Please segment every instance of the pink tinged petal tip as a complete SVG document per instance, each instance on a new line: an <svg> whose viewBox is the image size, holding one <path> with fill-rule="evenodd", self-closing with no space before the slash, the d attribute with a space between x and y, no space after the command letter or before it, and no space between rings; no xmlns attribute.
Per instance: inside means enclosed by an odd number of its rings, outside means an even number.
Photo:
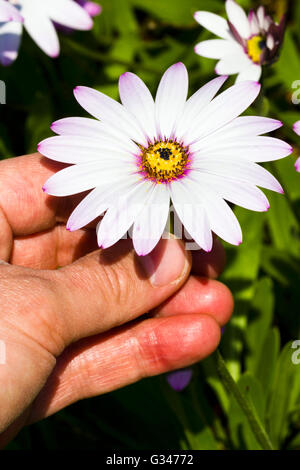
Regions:
<svg viewBox="0 0 300 470"><path fill-rule="evenodd" d="M299 135L300 135L300 121L296 121L298 122L294 123L293 128L294 132Z"/></svg>
<svg viewBox="0 0 300 470"><path fill-rule="evenodd" d="M299 157L295 164L296 171L300 173L300 159Z"/></svg>

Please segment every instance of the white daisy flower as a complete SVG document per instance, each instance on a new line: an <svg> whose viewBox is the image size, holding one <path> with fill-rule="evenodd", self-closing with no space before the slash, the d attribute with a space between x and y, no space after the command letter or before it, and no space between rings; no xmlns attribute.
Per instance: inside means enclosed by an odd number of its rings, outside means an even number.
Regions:
<svg viewBox="0 0 300 470"><path fill-rule="evenodd" d="M276 24L271 17L266 15L265 8L261 5L256 12L251 10L248 16L242 8L233 0L226 0L226 9L228 21L218 15L204 11L199 11L194 14L195 20L201 25L222 39L216 39L200 42L195 47L195 52L201 56L214 59L219 59L215 70L217 74L222 75L227 74L229 75L238 74L237 81L250 80L259 81L262 71L262 66L272 63L278 59L280 48L283 42L285 27L285 15L281 20L280 24Z"/></svg>
<svg viewBox="0 0 300 470"><path fill-rule="evenodd" d="M0 22L4 22L13 21L22 22L23 20L22 16L16 8L5 0L0 0Z"/></svg>
<svg viewBox="0 0 300 470"><path fill-rule="evenodd" d="M42 141L38 147L39 152L51 159L72 165L53 175L45 184L43 188L46 193L56 196L66 196L92 189L70 216L66 228L72 231L79 229L107 211L97 227L98 244L104 249L113 245L133 227L132 237L135 250L140 255L146 255L156 246L166 226L171 201L180 220L191 237L206 251L210 251L213 243L212 232L236 246L242 242L242 232L237 219L225 200L254 211L266 211L270 207L267 198L258 186L282 193L282 188L274 177L256 163L280 159L290 154L292 150L289 144L277 139L260 135L279 128L283 124L276 120L255 116L239 117L257 97L261 87L257 82L247 81L235 85L214 98L228 77L218 77L206 84L187 100L188 86L188 75L185 66L180 62L167 69L160 82L155 100L142 80L134 74L127 72L120 77L119 90L122 104L95 90L82 86L75 88L74 93L79 104L98 120L76 117L59 120L52 125L52 130L59 135Z"/></svg>
<svg viewBox="0 0 300 470"><path fill-rule="evenodd" d="M298 121L294 124L293 129L294 130L296 134L300 136L300 121ZM297 172L300 172L300 157L299 157L295 164L295 169L296 167Z"/></svg>
<svg viewBox="0 0 300 470"><path fill-rule="evenodd" d="M86 10L73 0L7 0L8 4L15 7L23 18L24 22L22 23L15 21L4 22L0 24L0 60L2 64L6 66L11 64L17 57L22 35L23 25L28 33L36 43L45 53L51 57L58 57L60 50L59 42L54 22L73 29L82 30L88 30L92 28L93 24L91 17Z"/></svg>

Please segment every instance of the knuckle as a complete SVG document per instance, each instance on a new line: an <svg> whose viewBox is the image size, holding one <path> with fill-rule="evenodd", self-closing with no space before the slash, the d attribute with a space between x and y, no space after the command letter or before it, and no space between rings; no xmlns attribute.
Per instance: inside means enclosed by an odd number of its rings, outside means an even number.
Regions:
<svg viewBox="0 0 300 470"><path fill-rule="evenodd" d="M149 327L141 333L136 335L132 339L134 346L132 349L136 364L140 374L140 378L147 377L159 374L173 368L172 361L168 354L169 344L164 335L161 335L158 328Z"/></svg>
<svg viewBox="0 0 300 470"><path fill-rule="evenodd" d="M0 276L0 295L2 307L3 320L39 344L53 354L56 355L60 353L64 347L61 325L56 306L56 295L55 284L52 280L51 273L43 272L36 273L32 270L14 267L11 273L5 276Z"/></svg>

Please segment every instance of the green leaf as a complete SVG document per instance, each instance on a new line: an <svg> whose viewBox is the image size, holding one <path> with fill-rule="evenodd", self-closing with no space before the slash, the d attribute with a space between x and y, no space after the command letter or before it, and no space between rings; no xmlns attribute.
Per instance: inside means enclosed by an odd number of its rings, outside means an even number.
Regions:
<svg viewBox="0 0 300 470"><path fill-rule="evenodd" d="M264 219L263 214L250 212L238 207L235 212L243 230L244 241L240 247L228 248L228 264L221 279L231 288L235 295L235 311L234 315L226 329L222 341L222 350L227 359L226 364L232 375L237 381L241 371L241 355L244 345L243 340L243 336L247 326L248 313L254 293L255 282L259 272L262 250L263 226Z"/></svg>
<svg viewBox="0 0 300 470"><path fill-rule="evenodd" d="M262 357L262 350L272 323L274 306L273 283L269 278L262 278L256 284L254 297L250 313L248 319L248 324L246 332L246 339L248 350L246 364L247 369L255 375Z"/></svg>
<svg viewBox="0 0 300 470"><path fill-rule="evenodd" d="M280 346L280 336L279 332L277 328L273 328L273 329L269 331L262 347L260 357L256 363L254 372L255 376L260 382L265 392L265 398L267 399L272 388L274 383L276 370L276 366L278 358Z"/></svg>
<svg viewBox="0 0 300 470"><path fill-rule="evenodd" d="M292 363L292 355L294 351L291 347L292 341L286 344L281 353L276 368L276 374L272 394L267 413L267 428L271 439L279 449L289 432L289 425L288 416L295 403L295 399L299 399L300 393L299 366ZM296 393L292 390L296 387Z"/></svg>
<svg viewBox="0 0 300 470"><path fill-rule="evenodd" d="M300 236L299 223L291 206L287 199L276 193L273 193L268 195L271 207L267 214L266 218L268 223L273 244L277 249L285 251L300 257L300 244L297 242Z"/></svg>
<svg viewBox="0 0 300 470"><path fill-rule="evenodd" d="M155 17L169 24L176 26L197 25L192 15L198 10L207 10L207 0L130 0L133 6L146 11ZM209 11L224 11L224 4L219 0L210 0L209 5Z"/></svg>
<svg viewBox="0 0 300 470"><path fill-rule="evenodd" d="M231 438L236 448L240 449L255 450L260 450L261 446L257 441L249 425L245 415L233 396L230 399L230 404L228 414L230 434L231 434ZM265 405L265 401L262 387L260 383L255 379L251 373L247 372L240 377L238 384L240 389L247 398L255 414L260 421L264 424Z"/></svg>
<svg viewBox="0 0 300 470"><path fill-rule="evenodd" d="M300 79L300 58L298 48L290 31L287 29L285 36L283 47L281 53L280 60L275 64L274 64L273 68L278 78L288 89L288 90L292 90L292 85L295 80Z"/></svg>

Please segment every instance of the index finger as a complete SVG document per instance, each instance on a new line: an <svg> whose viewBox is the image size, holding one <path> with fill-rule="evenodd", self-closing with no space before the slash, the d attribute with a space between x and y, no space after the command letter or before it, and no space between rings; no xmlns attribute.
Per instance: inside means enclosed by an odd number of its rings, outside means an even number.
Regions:
<svg viewBox="0 0 300 470"><path fill-rule="evenodd" d="M42 191L42 187L45 182L51 175L64 168L68 165L52 161L47 159L38 153L5 160L0 162L0 222L1 230L6 232L10 229L14 236L24 236L33 234L50 229L55 226L57 222L65 222L72 211L84 196L81 194L66 198L58 198L47 195Z"/></svg>

